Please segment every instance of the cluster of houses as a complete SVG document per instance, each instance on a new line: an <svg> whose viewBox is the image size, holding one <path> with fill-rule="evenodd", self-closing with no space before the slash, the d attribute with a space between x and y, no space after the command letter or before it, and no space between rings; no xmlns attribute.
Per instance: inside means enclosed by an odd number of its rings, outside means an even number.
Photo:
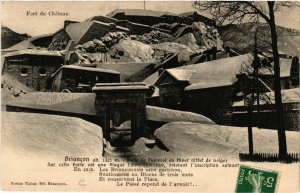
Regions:
<svg viewBox="0 0 300 193"><path fill-rule="evenodd" d="M161 23L173 24L172 23L190 24L196 21L201 21L207 25L214 26L214 21L195 12L176 14L145 10L117 10L105 16L95 16L82 22L66 21L64 27L53 34L31 38L2 51L5 57L1 73L8 73L25 85L41 92L56 92L55 96L60 97L59 93L63 92L74 93L82 93L103 92L108 94L99 94L104 101L96 102L97 108L102 112L101 117L106 120L100 123L104 127L110 122L103 114L109 114L101 104L110 105L120 103L117 109L126 107L135 109L137 113L131 115L134 119L133 123L137 128L144 127L145 113L143 108L130 106L137 99L143 104L193 112L206 116L219 124L242 126L247 126L246 103L242 102L250 94L249 85L253 78L253 54L240 55L229 48L218 50L214 48L205 51L183 64L178 62L178 53L173 53L167 56L161 61L114 63L110 63L103 61L85 65L78 63L78 56L74 50L74 46L94 39L113 31L120 31L130 34L141 34L156 30L169 33L170 29L160 28ZM299 89L299 59L295 57L293 61L284 54L281 54L280 62L281 86L282 90L291 89ZM259 70L259 76L255 84L261 93L274 92L274 77L272 67L272 60L270 56L266 65L263 61L267 58L260 54L259 56L262 66ZM274 128L274 105L269 103L267 107L260 107L260 120L255 124L268 128ZM289 114L288 129L293 130L299 130L299 118L297 122L295 117L299 117L299 101L285 102ZM30 108L27 106L10 103L8 109L24 108ZM62 50L50 51L49 46L53 48L63 48ZM70 104L69 108L77 110L76 104ZM91 103L91 99L87 97L87 103ZM135 133L135 138L141 135ZM139 119L142 114L143 118Z"/></svg>

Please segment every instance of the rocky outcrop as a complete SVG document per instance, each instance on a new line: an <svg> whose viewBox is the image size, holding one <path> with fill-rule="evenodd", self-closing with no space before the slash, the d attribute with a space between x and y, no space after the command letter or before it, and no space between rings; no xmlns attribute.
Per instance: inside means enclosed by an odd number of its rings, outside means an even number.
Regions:
<svg viewBox="0 0 300 193"><path fill-rule="evenodd" d="M194 22L191 26L193 30L193 35L194 35L198 45L201 47L203 47L206 49L210 49L214 47L215 47L219 50L223 50L222 46L223 44L222 40L219 34L217 29L211 26L208 26L201 22Z"/></svg>

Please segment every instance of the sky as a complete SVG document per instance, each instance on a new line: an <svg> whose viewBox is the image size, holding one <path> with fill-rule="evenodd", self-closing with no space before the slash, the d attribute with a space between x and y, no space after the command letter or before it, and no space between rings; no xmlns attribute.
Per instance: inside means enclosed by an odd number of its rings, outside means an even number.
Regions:
<svg viewBox="0 0 300 193"><path fill-rule="evenodd" d="M53 33L63 27L64 20L82 21L92 16L101 15L105 15L116 9L130 9L128 8L144 9L144 5L147 10L154 10L165 11L175 13L180 13L190 11L195 11L191 1L178 1L174 2L168 1L153 1L144 3L144 1L89 1L61 1L51 2L49 1L45 2L19 1L17 2L9 1L3 2L2 0L1 7L1 25L8 27L14 31L20 33L26 33L32 36ZM277 24L289 28L300 29L300 8L289 10L276 15ZM50 11L68 13L68 16L49 16L48 13ZM45 12L47 15L40 15L41 12ZM33 15L26 15L31 12ZM37 16L33 13L37 12Z"/></svg>

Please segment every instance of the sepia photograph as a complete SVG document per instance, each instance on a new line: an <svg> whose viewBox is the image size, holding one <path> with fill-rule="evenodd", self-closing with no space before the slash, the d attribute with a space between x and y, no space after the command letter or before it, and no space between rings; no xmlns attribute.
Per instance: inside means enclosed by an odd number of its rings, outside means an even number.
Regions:
<svg viewBox="0 0 300 193"><path fill-rule="evenodd" d="M1 1L1 187L2 191L93 192L224 192L251 193L300 192L300 169L299 161L300 149L300 98L299 75L300 40L300 3L296 1Z"/></svg>

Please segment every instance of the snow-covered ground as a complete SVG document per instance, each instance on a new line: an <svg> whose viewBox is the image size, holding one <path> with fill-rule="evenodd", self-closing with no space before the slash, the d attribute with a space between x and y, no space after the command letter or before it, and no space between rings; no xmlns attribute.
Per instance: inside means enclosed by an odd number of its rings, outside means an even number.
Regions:
<svg viewBox="0 0 300 193"><path fill-rule="evenodd" d="M75 156L101 156L103 147L102 128L89 122L83 120L79 118L50 115L31 113L2 112L1 117L1 137L2 153L8 156L10 151L17 155L25 155L34 159L43 157L47 158L52 157L61 157L66 155Z"/></svg>
<svg viewBox="0 0 300 193"><path fill-rule="evenodd" d="M202 115L190 112L184 111L175 110L164 108L152 106L147 105L149 106L146 106L147 118L147 120L163 122L173 122L182 121L198 123L207 124L215 124L212 120Z"/></svg>
<svg viewBox="0 0 300 193"><path fill-rule="evenodd" d="M248 153L248 132L247 128L227 126L213 125L202 124L187 122L175 122L173 123L168 123L155 131L155 137L161 141L164 145L164 146L170 150L167 154L172 154L175 156L183 156L188 157L200 155L203 156L225 157L233 159L238 159L238 153ZM253 128L253 139L254 153L278 153L278 148L277 131L268 129L263 129ZM286 131L288 152L292 153L300 152L299 143L300 141L299 132L293 131Z"/></svg>
<svg viewBox="0 0 300 193"><path fill-rule="evenodd" d="M2 112L2 177L3 187L9 187L13 190L20 190L19 186L10 186L10 181L34 181L67 182L67 185L60 186L46 187L50 190L64 191L68 190L85 191L109 191L113 189L117 191L125 191L123 186L118 187L115 182L99 182L98 172L74 172L72 167L48 167L49 163L64 164L64 156L98 158L102 159L103 139L100 127L78 118L39 114ZM280 175L279 183L277 192L299 192L299 163L288 164L276 163L267 163L241 162L237 159L240 152L248 152L247 128L232 127L188 122L174 122L167 124L156 130L155 137L162 143L152 148L146 146L150 141L143 138L139 139L133 147L128 149L132 158L138 159L175 158L217 158L226 159L227 163L251 166L255 168L278 171ZM196 186L186 187L153 187L145 189L141 187L126 187L126 191L167 191L184 192L188 191L201 192L234 192L236 184L239 167L217 167L219 168L195 167L181 168L185 172L193 173L193 178L173 178L161 177L163 181L190 181ZM254 152L266 152L270 153L278 152L277 131L253 128ZM288 152L299 152L299 132L286 131ZM115 149L111 148L113 158L121 159L125 156L120 152L116 153ZM24 186L21 190L41 190L42 186ZM162 144L170 151L162 149Z"/></svg>

